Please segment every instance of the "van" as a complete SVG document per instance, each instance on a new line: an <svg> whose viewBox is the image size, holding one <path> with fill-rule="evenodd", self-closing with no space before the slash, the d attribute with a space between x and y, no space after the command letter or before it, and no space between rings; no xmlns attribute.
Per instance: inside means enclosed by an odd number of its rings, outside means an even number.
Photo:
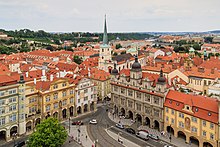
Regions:
<svg viewBox="0 0 220 147"><path fill-rule="evenodd" d="M140 131L136 133L136 136L144 140L148 140L149 138L149 133L148 133L144 131Z"/></svg>

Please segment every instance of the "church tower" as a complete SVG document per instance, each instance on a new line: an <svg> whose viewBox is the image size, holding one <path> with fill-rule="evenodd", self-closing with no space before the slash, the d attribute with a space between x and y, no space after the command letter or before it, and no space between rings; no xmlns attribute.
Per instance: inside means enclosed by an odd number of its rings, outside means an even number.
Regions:
<svg viewBox="0 0 220 147"><path fill-rule="evenodd" d="M110 64L111 64L112 59L111 54L111 47L108 43L107 28L106 20L106 16L105 15L104 30L103 38L103 42L100 46L99 55L99 62L98 66L100 70L101 69L107 72L109 72L109 68L108 70Z"/></svg>

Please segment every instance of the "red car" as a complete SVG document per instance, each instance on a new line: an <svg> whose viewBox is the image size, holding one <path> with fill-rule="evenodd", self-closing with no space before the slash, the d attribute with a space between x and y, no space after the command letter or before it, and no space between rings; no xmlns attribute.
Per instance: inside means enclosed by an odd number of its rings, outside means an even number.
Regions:
<svg viewBox="0 0 220 147"><path fill-rule="evenodd" d="M83 122L81 121L74 121L73 120L72 125L83 125Z"/></svg>

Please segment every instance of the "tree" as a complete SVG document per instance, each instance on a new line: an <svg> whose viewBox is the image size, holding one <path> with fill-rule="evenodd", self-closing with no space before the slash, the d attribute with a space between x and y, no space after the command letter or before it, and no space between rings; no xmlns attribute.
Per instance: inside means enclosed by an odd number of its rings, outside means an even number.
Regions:
<svg viewBox="0 0 220 147"><path fill-rule="evenodd" d="M117 56L118 55L116 51L115 53L114 51L113 56Z"/></svg>
<svg viewBox="0 0 220 147"><path fill-rule="evenodd" d="M126 54L126 51L122 51L121 54L122 56L122 54Z"/></svg>
<svg viewBox="0 0 220 147"><path fill-rule="evenodd" d="M67 137L67 132L63 126L59 123L57 119L50 117L49 118L44 120L41 124L38 124L36 128L36 132L33 133L29 138L28 146L31 147L58 147L62 145L66 141Z"/></svg>
<svg viewBox="0 0 220 147"><path fill-rule="evenodd" d="M196 50L201 50L201 46L198 44L193 44L193 48Z"/></svg>
<svg viewBox="0 0 220 147"><path fill-rule="evenodd" d="M116 44L116 49L122 48L121 44L119 43L120 44Z"/></svg>
<svg viewBox="0 0 220 147"><path fill-rule="evenodd" d="M74 62L78 64L81 64L83 62L82 58L81 58L78 56L74 56Z"/></svg>
<svg viewBox="0 0 220 147"><path fill-rule="evenodd" d="M206 43L212 43L213 37L208 36L210 37L205 37L204 40Z"/></svg>

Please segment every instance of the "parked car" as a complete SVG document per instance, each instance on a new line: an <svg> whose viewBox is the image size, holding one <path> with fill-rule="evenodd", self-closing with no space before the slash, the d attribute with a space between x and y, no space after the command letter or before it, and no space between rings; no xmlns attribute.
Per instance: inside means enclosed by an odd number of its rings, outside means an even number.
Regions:
<svg viewBox="0 0 220 147"><path fill-rule="evenodd" d="M91 119L89 123L92 124L97 124L97 120L96 119L92 119L92 121Z"/></svg>
<svg viewBox="0 0 220 147"><path fill-rule="evenodd" d="M125 129L128 133L135 134L135 130L131 128L127 128Z"/></svg>
<svg viewBox="0 0 220 147"><path fill-rule="evenodd" d="M136 133L136 135L137 137L142 139L146 141L150 138L148 137L149 135L150 134L144 131L140 131Z"/></svg>
<svg viewBox="0 0 220 147"><path fill-rule="evenodd" d="M73 120L72 125L83 125L83 122L81 121L74 121Z"/></svg>
<svg viewBox="0 0 220 147"><path fill-rule="evenodd" d="M17 142L14 146L15 147L21 147L25 145L25 141L19 141L21 142Z"/></svg>
<svg viewBox="0 0 220 147"><path fill-rule="evenodd" d="M117 128L124 129L124 126L122 124L118 123L116 125Z"/></svg>
<svg viewBox="0 0 220 147"><path fill-rule="evenodd" d="M150 138L155 140L159 140L159 136L153 134L149 134L149 136Z"/></svg>

